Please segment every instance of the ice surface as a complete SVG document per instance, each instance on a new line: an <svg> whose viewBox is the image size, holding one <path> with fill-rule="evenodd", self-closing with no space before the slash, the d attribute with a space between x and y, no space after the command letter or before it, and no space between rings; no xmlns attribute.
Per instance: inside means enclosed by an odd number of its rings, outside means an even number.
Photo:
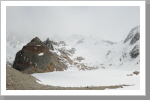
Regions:
<svg viewBox="0 0 150 100"><path fill-rule="evenodd" d="M122 70L106 69L101 69L103 70L84 71L77 71L73 70L65 71L52 72L46 73L42 73L32 74L32 76L33 76L40 80L41 81L36 81L41 84L56 86L69 87L78 87L95 86L108 86L121 85L125 84L127 85L131 85L133 86L125 87L123 88L126 89L134 89L132 90L139 89L140 87L139 85L140 81L140 77L139 75L127 76L127 74L131 74L134 72L130 71Z"/></svg>

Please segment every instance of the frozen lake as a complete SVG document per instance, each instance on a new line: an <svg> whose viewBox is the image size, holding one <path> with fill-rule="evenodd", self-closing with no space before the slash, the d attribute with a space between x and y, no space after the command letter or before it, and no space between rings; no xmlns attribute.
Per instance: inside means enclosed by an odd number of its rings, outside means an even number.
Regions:
<svg viewBox="0 0 150 100"><path fill-rule="evenodd" d="M41 73L32 74L32 76L33 76L40 80L41 81L37 81L38 83L46 85L58 86L67 87L78 87L95 86L106 86L123 85L133 85L131 86L130 86L122 88L122 89L133 90L139 90L140 88L140 75L127 76L127 74L131 74L134 72L125 70L109 69L98 69L100 70L86 71L74 71L76 70L59 71L55 72Z"/></svg>

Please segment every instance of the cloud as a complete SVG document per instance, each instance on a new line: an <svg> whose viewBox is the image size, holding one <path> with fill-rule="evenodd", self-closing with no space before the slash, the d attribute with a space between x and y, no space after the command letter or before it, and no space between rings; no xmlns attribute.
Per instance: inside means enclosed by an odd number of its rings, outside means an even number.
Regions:
<svg viewBox="0 0 150 100"><path fill-rule="evenodd" d="M23 7L19 6L21 7L7 7L6 10L6 17L7 37L11 34L15 34L18 38L23 39L31 39L36 36L44 40L48 37L50 38L51 36L56 35L63 37L66 37L71 35L72 34L88 35L92 34L99 37L106 39L106 40L119 41L125 38L129 32L132 28L138 25L140 25L140 7L127 7L129 6L121 7L91 7L93 6L85 7L54 7L56 6L50 7Z"/></svg>

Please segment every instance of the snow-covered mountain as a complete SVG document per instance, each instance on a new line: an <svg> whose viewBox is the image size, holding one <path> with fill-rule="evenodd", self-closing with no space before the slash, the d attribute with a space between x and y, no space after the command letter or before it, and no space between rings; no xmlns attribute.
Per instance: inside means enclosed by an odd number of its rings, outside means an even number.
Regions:
<svg viewBox="0 0 150 100"><path fill-rule="evenodd" d="M85 59L84 58L80 56L74 56L75 52L76 54L76 49L72 47L74 46L67 45L64 41L57 42L51 41L48 39L43 43L47 43L46 42L49 44L46 45L52 44L53 46L53 50L49 50L53 53L56 54L60 61L64 63L68 66L68 69L77 70L86 70L97 69L97 67L87 65L87 64L81 62L81 60ZM49 43L47 42L49 41Z"/></svg>
<svg viewBox="0 0 150 100"><path fill-rule="evenodd" d="M75 62L82 63L88 66L94 67L105 68L112 68L132 70L139 70L140 68L140 55L139 57L140 49L140 40L139 42L140 36L140 26L138 26L132 29L131 30L127 36L124 41L118 42L114 42L106 40L103 40L95 36L82 37L77 35L69 39L70 43L72 39L71 47L72 46L76 50L74 54L70 57L73 61L74 60L78 57L82 57L83 59L79 61L75 61ZM68 42L68 40L64 41L67 42Z"/></svg>
<svg viewBox="0 0 150 100"><path fill-rule="evenodd" d="M52 47L51 52L56 53L60 60L61 60L69 66L68 68L73 68L78 67L78 69L90 69L93 67L94 69L99 68L120 68L132 70L139 70L140 68L140 55L139 57L140 49L140 26L139 26L132 29L131 30L123 42L113 42L108 40L104 40L92 35L87 36L77 35L74 34L69 37L67 37L61 41L59 41L62 37L56 37L51 40L47 39L49 40L44 41L44 42L47 46ZM19 41L15 36L13 36L7 40L6 47L7 45L7 64L11 66L15 58L16 53L20 50L22 49L22 47L27 43ZM56 40L58 41L54 41L55 40ZM49 43L51 44L46 44Z"/></svg>
<svg viewBox="0 0 150 100"><path fill-rule="evenodd" d="M103 66L107 67L108 68L118 68L116 69L121 68L131 70L140 70L140 54L139 56L140 52L140 26L136 26L138 27L133 28L129 33L127 37L125 38L124 42L121 42L116 44L111 48L110 49L105 56L106 58L106 59L103 64Z"/></svg>
<svg viewBox="0 0 150 100"><path fill-rule="evenodd" d="M16 53L20 50L22 49L22 48L25 44L25 43L21 41L17 38L16 37L14 34L13 36L12 36L8 38L7 37L6 48L6 63L7 65L11 65L11 67L15 58Z"/></svg>
<svg viewBox="0 0 150 100"><path fill-rule="evenodd" d="M55 86L72 87L78 87L85 86L83 87L92 86L107 86L126 85L129 87L122 89L130 89L135 90L140 89L140 26L137 26L130 31L125 38L124 41L118 42L113 42L108 40L104 40L92 35L88 36L72 35L71 37L67 37L61 40L61 38L57 39L57 37L48 39L42 42L39 38L32 39L30 43L20 42L14 35L7 43L7 65L12 65L14 60L19 61L12 68L18 67L21 62L21 67L30 67L28 71L31 70L31 74L39 80L41 81L36 81L42 84ZM36 73L43 69L42 73ZM62 65L66 67L61 70ZM16 52L18 56L15 60ZM48 67L49 70L47 71L44 70ZM33 59L27 59L31 57ZM46 65L44 67L40 65ZM54 39L57 40L58 41L54 41ZM40 42L36 42L36 40ZM22 49L23 47L24 45L24 49Z"/></svg>
<svg viewBox="0 0 150 100"><path fill-rule="evenodd" d="M103 57L107 52L115 43L108 41L101 40L98 38L93 36L91 37L85 37L77 41L75 45L73 46L76 50L75 54L72 56L75 58L79 56L82 56L84 58L86 58L80 62L82 63L86 63L88 65L93 66L97 66L104 60Z"/></svg>

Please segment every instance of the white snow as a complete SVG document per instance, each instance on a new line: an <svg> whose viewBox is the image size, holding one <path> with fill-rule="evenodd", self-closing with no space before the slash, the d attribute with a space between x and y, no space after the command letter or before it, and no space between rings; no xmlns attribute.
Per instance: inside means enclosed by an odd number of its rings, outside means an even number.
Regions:
<svg viewBox="0 0 150 100"><path fill-rule="evenodd" d="M130 58L129 52L133 49L134 45L132 46L131 46L127 43L128 44L118 43L113 44L113 45L105 41L100 40L97 38L93 37L91 38L85 38L83 42L83 43L78 44L74 45L75 50L76 48L75 55L74 53L72 57L71 55L71 59L73 59L79 56L81 56L86 59L81 61L81 63L84 63L86 65L102 67L108 67L110 68L118 66L120 68L127 68L128 70L127 66L134 66L134 67L130 67L134 70L138 70L139 68L140 67L135 67L135 63L139 60L139 58L134 60ZM122 59L122 55L124 54L127 53L127 57ZM123 61L119 61L120 57L122 60ZM109 51L109 55L107 55L108 53ZM112 66L108 66L111 65L112 63ZM96 46L95 44L96 42ZM137 66L139 66L138 64Z"/></svg>
<svg viewBox="0 0 150 100"><path fill-rule="evenodd" d="M78 87L95 86L106 86L123 85L132 85L130 86L126 86L122 89L131 89L136 90L134 89L139 89L140 77L139 75L127 76L127 74L129 74L133 73L132 71L120 70L109 69L105 70L105 69L102 70L98 69L100 70L86 71L78 71L72 70L62 71L58 71L46 73L40 73L32 74L32 76L33 76L40 80L41 81L37 81L38 83L46 85L58 86L67 87Z"/></svg>
<svg viewBox="0 0 150 100"><path fill-rule="evenodd" d="M71 46L72 46L76 49L75 54L74 53L72 57L71 55L71 59L73 59L79 56L81 56L86 59L84 60L83 60L79 63L84 63L86 65L95 66L101 68L110 68L130 70L134 71L136 70L140 70L140 57L139 55L136 59L132 59L130 55L131 50L137 45L140 45L140 41L138 41L132 45L130 45L130 41L128 41L125 43L121 42L121 41L117 43L115 42L107 41L99 38L99 37L94 36L90 36L88 37L77 38L78 40L78 41L82 40L82 43L78 43L78 42L74 43L75 42L71 43L70 42ZM133 33L132 31L132 35L136 35L134 34L138 31L139 33L140 29L139 26L137 27L135 27Z"/></svg>
<svg viewBox="0 0 150 100"><path fill-rule="evenodd" d="M43 56L45 54L43 53L39 53L38 56Z"/></svg>
<svg viewBox="0 0 150 100"><path fill-rule="evenodd" d="M81 56L85 58L86 59L81 62L85 63L89 63L89 62L93 64L94 65L96 65L96 62L100 62L98 63L104 62L102 61L106 59L103 59L103 58L110 48L112 48L112 45L108 44L110 43L104 42L98 38L94 37L88 37L84 38L84 39L83 43L78 44L74 45L74 47L76 50L75 55L74 53L74 57Z"/></svg>

